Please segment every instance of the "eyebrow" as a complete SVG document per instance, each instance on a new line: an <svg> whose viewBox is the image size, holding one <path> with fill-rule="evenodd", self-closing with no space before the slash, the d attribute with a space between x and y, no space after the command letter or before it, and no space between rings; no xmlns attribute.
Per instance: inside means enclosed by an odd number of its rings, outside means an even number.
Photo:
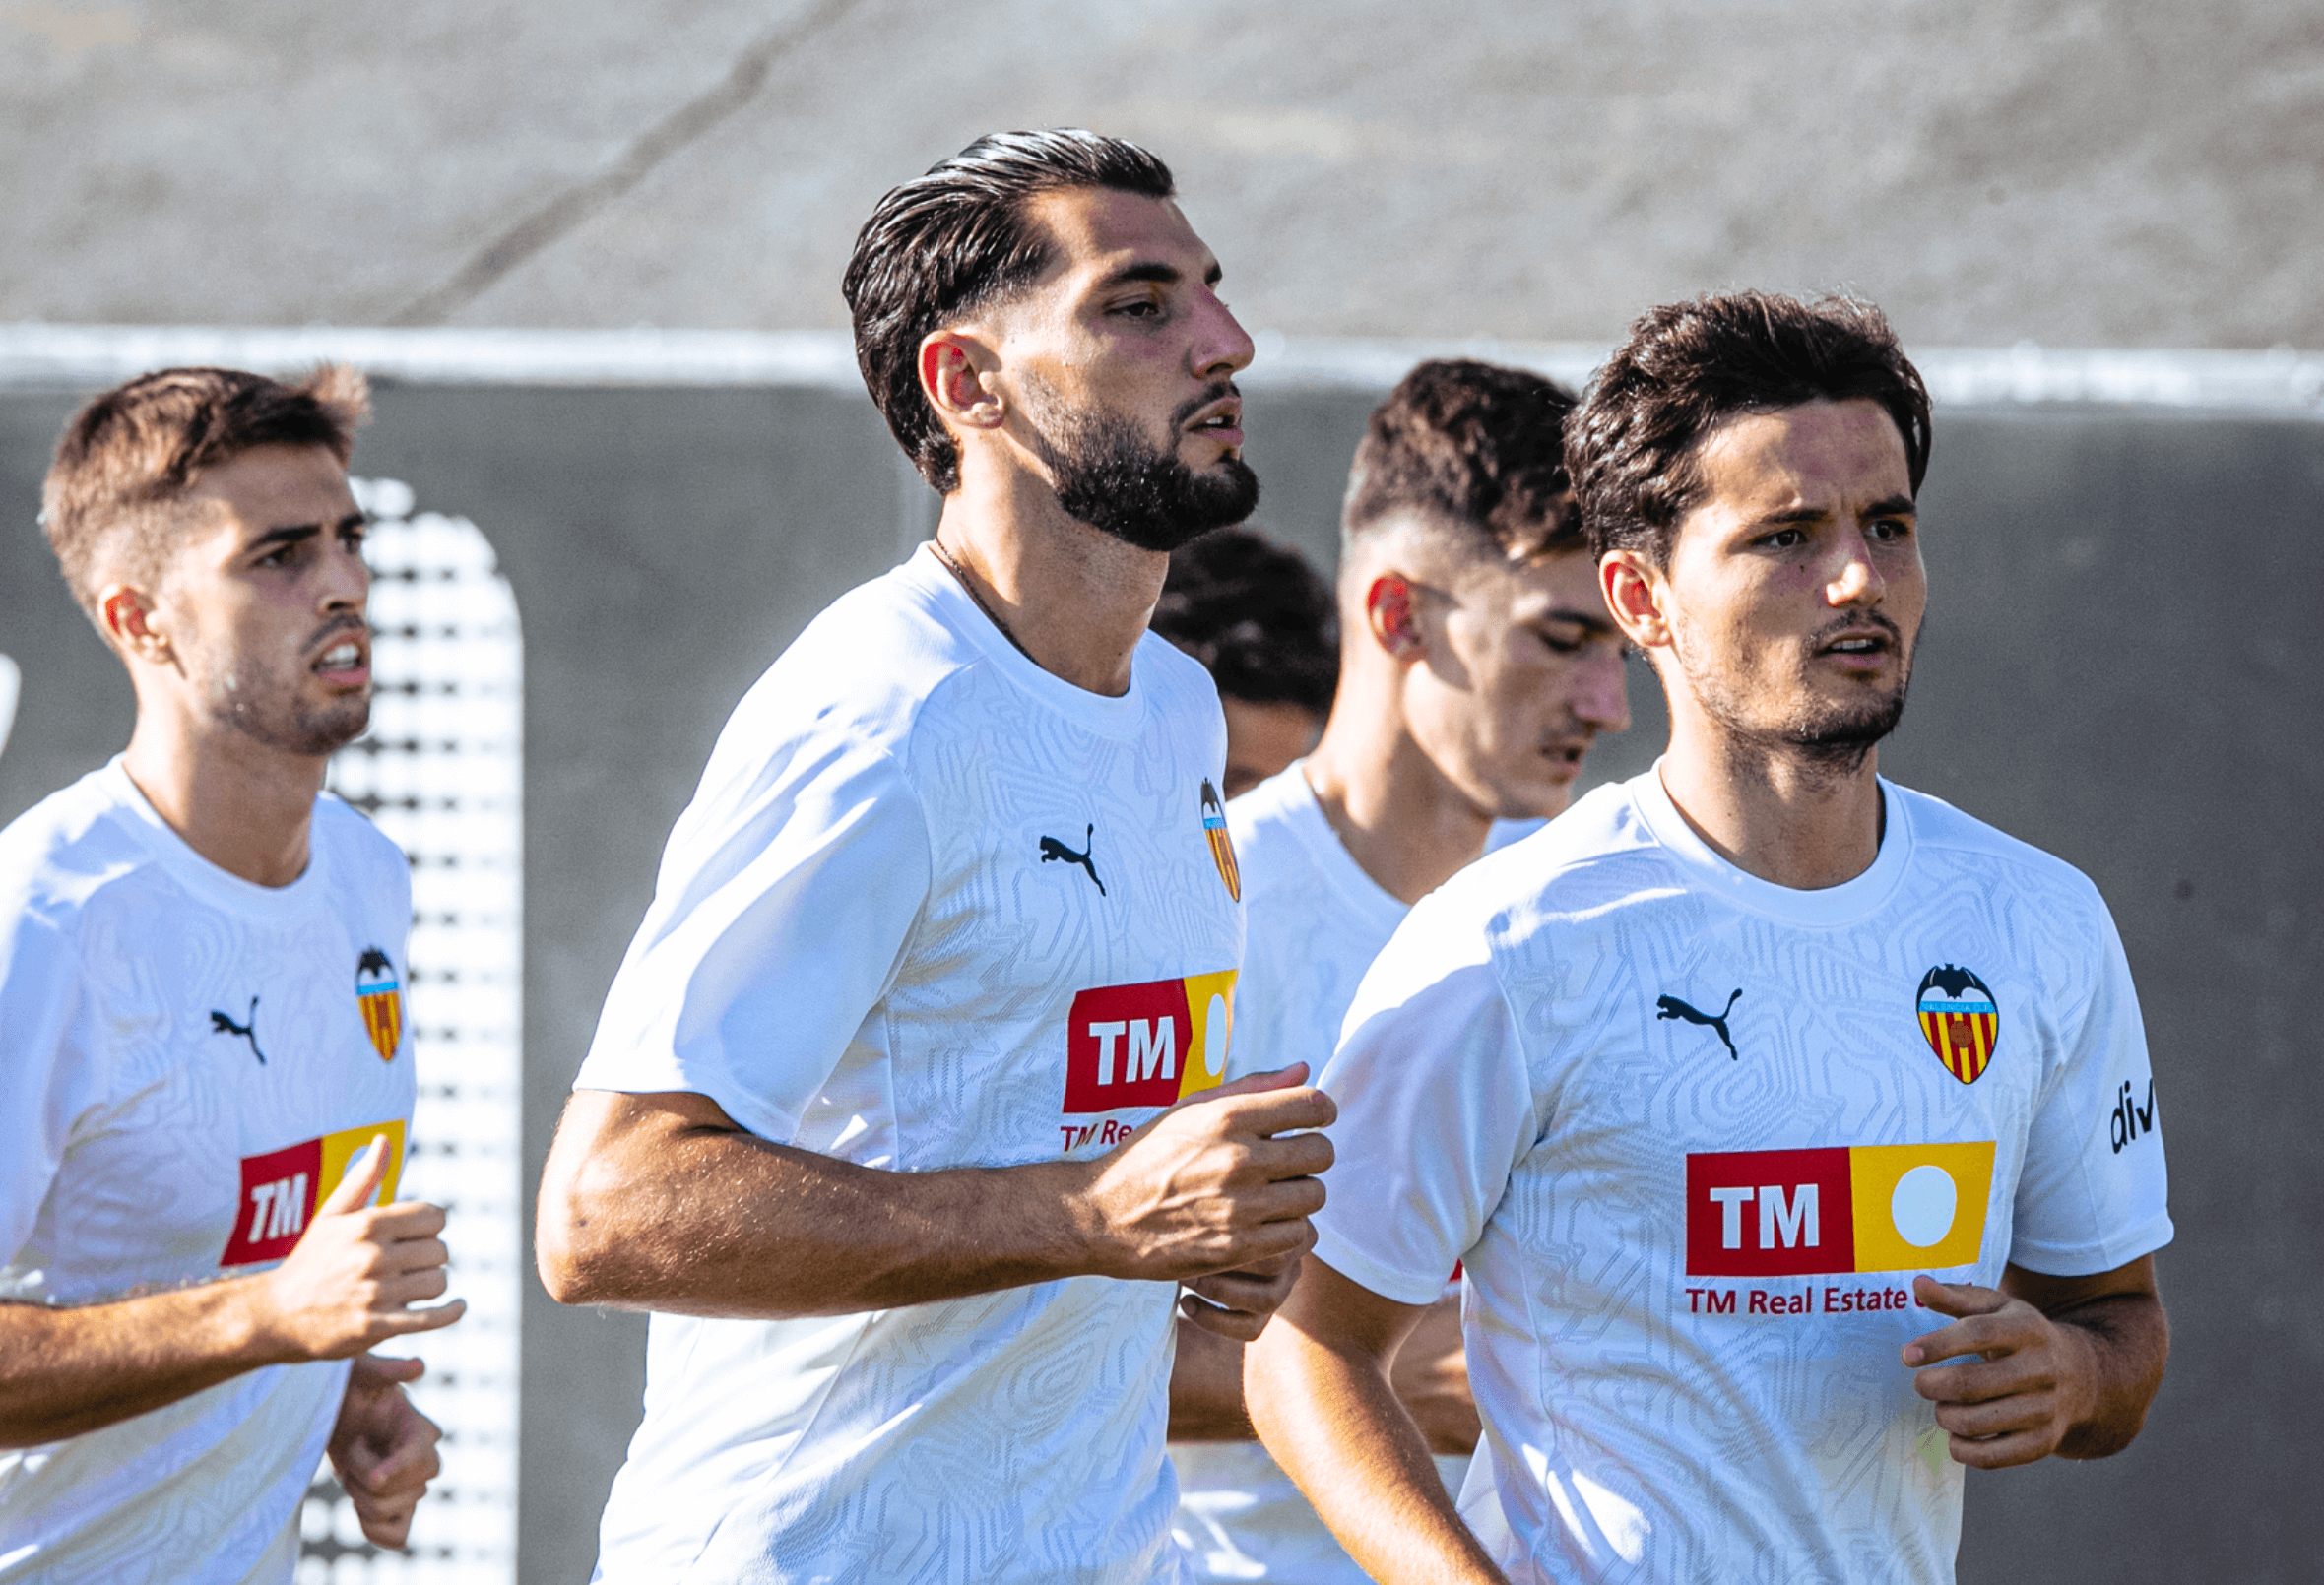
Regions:
<svg viewBox="0 0 2324 1585"><path fill-rule="evenodd" d="M300 542L323 532L325 525L317 522L274 526L254 538L245 548L253 550ZM329 527L340 531L367 526L367 515L358 510L344 517Z"/></svg>
<svg viewBox="0 0 2324 1585"><path fill-rule="evenodd" d="M1822 522L1831 515L1820 507L1802 506L1769 514L1755 521L1758 526ZM1916 505L1910 496L1894 495L1867 505L1862 514L1865 518L1903 516L1916 518Z"/></svg>
<svg viewBox="0 0 2324 1585"><path fill-rule="evenodd" d="M1615 624L1607 614L1561 606L1542 613L1535 621L1569 623L1579 625L1591 632L1610 635L1619 631Z"/></svg>
<svg viewBox="0 0 2324 1585"><path fill-rule="evenodd" d="M1142 261L1125 267L1105 277L1100 284L1100 290L1129 283L1149 282L1165 285L1176 285L1186 277L1178 267L1162 261ZM1208 267L1202 279L1205 285L1214 285L1223 279L1223 268L1214 260Z"/></svg>

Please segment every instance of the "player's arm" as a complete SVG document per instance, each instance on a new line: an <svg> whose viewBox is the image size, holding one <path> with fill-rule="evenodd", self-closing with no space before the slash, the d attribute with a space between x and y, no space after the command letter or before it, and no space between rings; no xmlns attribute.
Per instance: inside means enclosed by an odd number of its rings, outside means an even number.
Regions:
<svg viewBox="0 0 2324 1585"><path fill-rule="evenodd" d="M1187 1283L1189 1317L1235 1337L1255 1336L1288 1291L1314 1235L1308 1218L1324 1201L1318 1174L1330 1164L1332 1104L1295 1067L1235 1082L1180 1103L1099 1159L905 1173L869 1168L768 1141L741 1127L710 1098L685 1091L638 1095L580 1089L570 1100L544 1174L536 1244L541 1279L558 1301L704 1315L771 1318L858 1313L1090 1274Z"/></svg>
<svg viewBox="0 0 2324 1585"><path fill-rule="evenodd" d="M1433 1306L1402 1304L1358 1285L1321 1260L1311 1259L1273 1326L1246 1351L1245 1391L1252 1421L1269 1451L1299 1487L1353 1559L1376 1581L1438 1585L1505 1585L1505 1579L1463 1523L1432 1461L1428 1439L1399 1401L1388 1374L1391 1359Z"/></svg>
<svg viewBox="0 0 2324 1585"><path fill-rule="evenodd" d="M1390 1385L1436 1454L1465 1455L1473 1451L1482 1430L1467 1380L1458 1300L1445 1298L1423 1309L1418 1322L1394 1354L1390 1367ZM1242 1394L1244 1345L1191 1322L1181 1321L1171 1382L1169 1435L1172 1441L1249 1441L1256 1437Z"/></svg>
<svg viewBox="0 0 2324 1585"><path fill-rule="evenodd" d="M2169 1342L2168 1320L2159 1294L2152 1254L2105 1272L2084 1277L2052 1277L2010 1264L1998 1290L1916 1278L1913 1291L1920 1303L1956 1320L1904 1346L1904 1363L1918 1367L1914 1389L1937 1406L1936 1422L1951 1434L1951 1457L1969 1467L1991 1469L2031 1463L2046 1456L2098 1459L2123 1450L2136 1437L2164 1371Z"/></svg>
<svg viewBox="0 0 2324 1585"><path fill-rule="evenodd" d="M445 1293L443 1212L415 1201L370 1208L384 1173L388 1149L378 1141L355 1161L284 1263L269 1272L80 1309L0 1303L0 1446L26 1447L92 1431L170 1404L250 1369L275 1363L349 1358L391 1338L449 1325L464 1313L464 1300L417 1310L410 1306Z"/></svg>

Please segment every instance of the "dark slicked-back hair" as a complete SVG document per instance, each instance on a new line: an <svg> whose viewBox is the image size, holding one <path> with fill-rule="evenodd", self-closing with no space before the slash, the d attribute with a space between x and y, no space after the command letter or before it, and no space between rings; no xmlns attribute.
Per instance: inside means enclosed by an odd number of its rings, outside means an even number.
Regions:
<svg viewBox="0 0 2324 1585"><path fill-rule="evenodd" d="M1247 528L1228 528L1208 534L1173 552L1163 592L1150 620L1153 630L1204 665L1221 694L1252 704L1291 703L1322 717L1328 714L1337 679L1335 613L1331 592L1301 555Z"/></svg>
<svg viewBox="0 0 2324 1585"><path fill-rule="evenodd" d="M65 425L44 483L42 522L68 587L93 620L98 620L97 598L110 571L151 581L169 552L176 508L203 473L258 446L324 446L345 466L351 456L355 431L369 415L368 386L360 372L342 365L323 365L294 385L245 371L202 367L172 368L142 375L93 399Z"/></svg>
<svg viewBox="0 0 2324 1585"><path fill-rule="evenodd" d="M1677 522L1698 498L1700 445L1722 422L1735 415L1827 401L1871 400L1888 412L1904 441L1912 492L1921 487L1930 452L1930 403L1926 388L1880 309L1866 301L1833 295L1807 302L1775 293L1747 291L1656 307L1635 322L1627 341L1593 378L1582 409L1568 428L1567 457L1591 550L1640 549L1657 566L1666 565Z"/></svg>
<svg viewBox="0 0 2324 1585"><path fill-rule="evenodd" d="M951 318L1017 292L1051 267L1055 240L1026 215L1027 200L1049 191L1104 187L1163 200L1175 196L1174 179L1164 162L1134 144L1075 128L989 135L882 197L859 234L841 285L853 317L858 361L867 385L896 438L928 483L947 494L959 486L957 448L921 391L917 359L922 341Z"/></svg>
<svg viewBox="0 0 2324 1585"><path fill-rule="evenodd" d="M1416 517L1433 527L1490 542L1502 555L1519 559L1583 547L1564 461L1564 428L1577 403L1573 392L1533 372L1465 359L1438 359L1415 366L1372 414L1355 456L1342 513L1343 532L1351 541L1390 520Z"/></svg>

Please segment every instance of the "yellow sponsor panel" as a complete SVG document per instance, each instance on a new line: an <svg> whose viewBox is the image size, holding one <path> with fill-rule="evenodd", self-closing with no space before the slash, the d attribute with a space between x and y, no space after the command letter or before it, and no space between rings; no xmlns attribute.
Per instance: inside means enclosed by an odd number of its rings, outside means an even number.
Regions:
<svg viewBox="0 0 2324 1585"><path fill-rule="evenodd" d="M1231 1035L1234 990L1239 971L1231 970L1186 978L1183 982L1191 1023L1191 1039L1181 1064L1180 1098L1218 1086L1225 1078Z"/></svg>
<svg viewBox="0 0 2324 1585"><path fill-rule="evenodd" d="M322 1136L320 1179L313 1204L320 1206L342 1182L349 1165L376 1136L385 1135L389 1142L388 1161L375 1203L384 1205L394 1201L405 1155L405 1123L401 1118L338 1132Z"/></svg>
<svg viewBox="0 0 2324 1585"><path fill-rule="evenodd" d="M1849 1165L1856 1272L1935 1270L1974 1263L1980 1256L1991 1186L1995 1142L1851 1147Z"/></svg>

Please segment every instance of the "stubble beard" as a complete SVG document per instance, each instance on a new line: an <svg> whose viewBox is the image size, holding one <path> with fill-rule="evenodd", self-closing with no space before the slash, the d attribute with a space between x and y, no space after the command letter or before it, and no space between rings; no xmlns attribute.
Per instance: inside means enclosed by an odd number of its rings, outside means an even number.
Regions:
<svg viewBox="0 0 2324 1585"><path fill-rule="evenodd" d="M277 752L307 758L327 757L361 735L368 726L370 691L347 695L317 705L299 699L302 674L229 664L215 669L205 702L210 720Z"/></svg>
<svg viewBox="0 0 2324 1585"><path fill-rule="evenodd" d="M1901 673L1893 688L1843 701L1819 700L1811 696L1786 716L1772 720L1751 713L1748 700L1718 677L1703 674L1679 656L1703 707L1728 738L1762 755L1789 760L1818 781L1840 781L1859 773L1874 748L1898 727L1905 706L1917 635L1908 643L1898 633Z"/></svg>
<svg viewBox="0 0 2324 1585"><path fill-rule="evenodd" d="M1098 409L1072 410L1044 386L1029 386L1036 451L1053 476L1060 506L1071 518L1133 546L1167 553L1213 530L1245 522L1258 503L1260 484L1255 473L1239 458L1225 458L1215 474L1198 475L1171 451L1156 450L1132 421ZM1200 408L1233 393L1232 385L1221 383L1174 413L1170 433Z"/></svg>

